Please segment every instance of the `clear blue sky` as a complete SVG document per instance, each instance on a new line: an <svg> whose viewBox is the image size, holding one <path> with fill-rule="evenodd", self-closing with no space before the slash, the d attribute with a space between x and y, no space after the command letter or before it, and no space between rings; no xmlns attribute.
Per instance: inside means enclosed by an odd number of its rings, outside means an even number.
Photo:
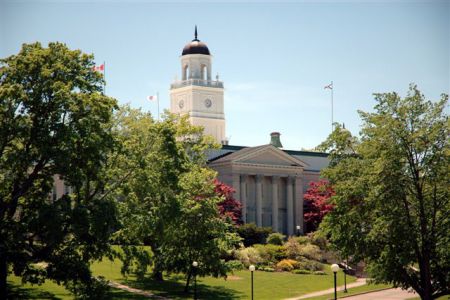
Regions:
<svg viewBox="0 0 450 300"><path fill-rule="evenodd" d="M370 110L374 105L372 93L392 91L405 95L409 83L415 82L429 99L436 100L443 93L450 93L450 1L330 1L248 2L217 3L202 1L193 2L115 1L16 1L0 0L0 58L19 52L22 43L60 41L94 55L99 64L106 60L107 93L124 103L156 113L156 104L145 100L146 96L159 92L161 110L169 107L169 86L176 74L180 77L179 56L184 45L193 38L194 25L198 24L200 40L205 41L214 57L213 74L219 74L225 85L225 110L227 122L227 136L231 137L230 144L254 146L268 143L270 131L279 131L286 149L311 148L323 141L330 132L330 93L322 87L334 80L335 121L342 122L355 134L359 133L361 122L356 110Z"/></svg>

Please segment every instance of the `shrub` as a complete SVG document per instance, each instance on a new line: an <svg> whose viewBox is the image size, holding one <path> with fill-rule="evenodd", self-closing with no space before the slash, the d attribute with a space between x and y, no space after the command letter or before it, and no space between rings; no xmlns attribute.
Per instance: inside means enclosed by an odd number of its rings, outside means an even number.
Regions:
<svg viewBox="0 0 450 300"><path fill-rule="evenodd" d="M227 262L226 261L226 265L228 269L232 271L236 270L243 270L244 268L244 266L242 262L238 260L231 260Z"/></svg>
<svg viewBox="0 0 450 300"><path fill-rule="evenodd" d="M298 269L302 269L312 271L320 271L324 269L324 265L316 261L310 260L303 258L302 260L298 262Z"/></svg>
<svg viewBox="0 0 450 300"><path fill-rule="evenodd" d="M308 270L300 269L296 269L298 270L293 270L292 273L295 274L312 274L312 272Z"/></svg>
<svg viewBox="0 0 450 300"><path fill-rule="evenodd" d="M313 274L316 275L326 275L326 272L322 271L314 271Z"/></svg>
<svg viewBox="0 0 450 300"><path fill-rule="evenodd" d="M310 238L307 236L301 236L293 238L301 245L307 244L310 243Z"/></svg>
<svg viewBox="0 0 450 300"><path fill-rule="evenodd" d="M263 261L257 249L252 247L249 247L236 251L236 259L237 259L246 267L250 266L251 264L256 265L262 263Z"/></svg>
<svg viewBox="0 0 450 300"><path fill-rule="evenodd" d="M286 236L280 233L272 233L268 235L267 242L268 244L277 245L283 245L283 244L285 237Z"/></svg>
<svg viewBox="0 0 450 300"><path fill-rule="evenodd" d="M298 262L294 260L288 259L284 259L277 263L276 268L279 271L291 271L295 269L298 265Z"/></svg>
<svg viewBox="0 0 450 300"><path fill-rule="evenodd" d="M258 227L253 223L248 223L250 224L245 224L239 227L238 227L237 231L239 235L243 238L243 242L246 247L253 246L251 245L258 244L265 244L267 238L270 233L272 233L272 228L268 227Z"/></svg>
<svg viewBox="0 0 450 300"><path fill-rule="evenodd" d="M270 267L262 267L257 270L259 270L267 272L274 272L275 270L274 268Z"/></svg>
<svg viewBox="0 0 450 300"><path fill-rule="evenodd" d="M309 244L305 244L307 245L301 246L300 251L300 255L305 257L309 259L317 260L318 261L322 260L322 253L319 247L315 245Z"/></svg>
<svg viewBox="0 0 450 300"><path fill-rule="evenodd" d="M283 245L286 256L291 259L295 259L301 256L301 246L297 240L296 238L290 237L287 242Z"/></svg>
<svg viewBox="0 0 450 300"><path fill-rule="evenodd" d="M317 246L322 250L328 250L328 242L326 238L322 236L317 232L313 232L309 234L308 235L309 239L311 243L312 244Z"/></svg>
<svg viewBox="0 0 450 300"><path fill-rule="evenodd" d="M264 264L274 264L279 261L286 258L286 255L283 247L282 246L269 244L265 245L256 244L254 246L258 251L262 259Z"/></svg>

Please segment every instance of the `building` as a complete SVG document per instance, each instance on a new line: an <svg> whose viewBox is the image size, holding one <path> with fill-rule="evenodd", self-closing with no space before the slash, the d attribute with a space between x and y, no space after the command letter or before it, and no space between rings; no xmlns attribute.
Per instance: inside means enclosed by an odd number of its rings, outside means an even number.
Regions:
<svg viewBox="0 0 450 300"><path fill-rule="evenodd" d="M217 79L211 81L212 63L212 57L208 46L198 39L196 27L194 39L183 48L181 59L181 80L170 84L171 113L188 114L191 124L203 126L206 134L213 136L223 147L218 150L210 150L208 154L209 166L217 171L219 180L233 187L236 191L235 196L242 204L243 221L247 223L254 223L258 226L270 226L276 231L291 235L298 233L303 233L304 226L303 211L303 195L310 182L319 180L321 169L327 166L329 162L327 154L315 152L287 150L283 150L279 132L272 132L269 144L252 147L228 145L225 135L226 124L224 112L224 84Z"/></svg>

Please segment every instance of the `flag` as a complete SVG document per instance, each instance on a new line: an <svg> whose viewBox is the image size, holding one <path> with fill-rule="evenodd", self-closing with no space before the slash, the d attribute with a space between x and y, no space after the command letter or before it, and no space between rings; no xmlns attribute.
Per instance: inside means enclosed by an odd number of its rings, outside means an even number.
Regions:
<svg viewBox="0 0 450 300"><path fill-rule="evenodd" d="M96 71L104 71L104 66L105 68L104 64L99 65L101 66L93 66L93 70Z"/></svg>
<svg viewBox="0 0 450 300"><path fill-rule="evenodd" d="M332 90L333 88L333 83L331 83L329 84L324 87L324 89L328 89Z"/></svg>
<svg viewBox="0 0 450 300"><path fill-rule="evenodd" d="M147 100L152 101L153 101L157 100L157 96L155 95L151 95L153 96L147 96Z"/></svg>

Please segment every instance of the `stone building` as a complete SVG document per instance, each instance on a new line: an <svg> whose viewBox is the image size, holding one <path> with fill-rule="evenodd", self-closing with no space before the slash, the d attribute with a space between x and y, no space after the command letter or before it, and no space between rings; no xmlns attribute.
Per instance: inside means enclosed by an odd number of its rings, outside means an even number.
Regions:
<svg viewBox="0 0 450 300"><path fill-rule="evenodd" d="M224 95L224 84L217 79L211 81L212 63L212 57L208 46L197 38L197 27L195 33L195 38L183 48L181 59L181 80L173 82L170 89L171 113L188 114L191 124L203 126L205 134L213 136L223 147L218 150L210 150L208 154L209 166L217 171L219 180L235 188L235 198L241 202L242 208L243 221L247 223L254 223L258 226L270 226L276 231L291 235L299 233L296 228L303 234L303 195L310 182L319 180L320 170L328 165L329 160L325 153L303 151L283 150L280 138L280 133L276 132L271 133L270 143L254 147L228 145L225 134Z"/></svg>

